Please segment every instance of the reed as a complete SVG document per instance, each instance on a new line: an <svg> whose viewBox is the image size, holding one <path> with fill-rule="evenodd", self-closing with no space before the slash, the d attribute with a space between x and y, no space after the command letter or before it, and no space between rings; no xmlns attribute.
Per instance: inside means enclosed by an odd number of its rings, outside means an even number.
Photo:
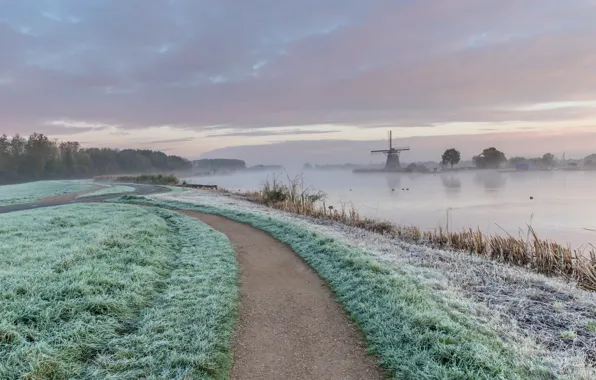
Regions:
<svg viewBox="0 0 596 380"><path fill-rule="evenodd" d="M355 206L350 203L344 203L337 207L325 205L325 193L305 187L302 175L292 177L288 176L286 183L277 176L266 180L260 191L241 194L246 198L275 209L319 219L332 221L393 237L412 243L424 245L449 251L463 251L472 255L530 269L543 274L559 276L575 280L584 289L596 291L596 247L590 245L574 249L546 239L541 239L530 224L516 236L506 233L502 235L490 235L473 229L450 231L448 227L422 231L419 227L400 225L361 216Z"/></svg>

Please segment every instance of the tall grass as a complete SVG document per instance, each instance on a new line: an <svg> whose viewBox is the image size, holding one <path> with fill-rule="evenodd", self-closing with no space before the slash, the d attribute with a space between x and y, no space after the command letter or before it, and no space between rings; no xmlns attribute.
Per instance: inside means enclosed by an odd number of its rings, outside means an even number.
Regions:
<svg viewBox="0 0 596 380"><path fill-rule="evenodd" d="M285 183L277 177L265 181L261 191L242 194L247 198L276 209L319 219L334 221L373 232L391 236L413 243L454 251L464 251L474 255L510 264L529 268L543 274L562 276L576 280L581 287L596 292L596 249L592 246L573 249L550 240L541 239L530 225L516 237L510 234L500 235L491 235L472 229L453 231L448 227L422 231L419 227L399 225L361 216L354 204L341 204L339 208L325 205L325 194L305 187L302 176L299 175L293 178L289 177Z"/></svg>
<svg viewBox="0 0 596 380"><path fill-rule="evenodd" d="M0 215L0 358L0 379L138 379L142 378L195 379L225 379L231 364L230 339L235 323L237 292L237 267L233 248L225 236L187 216L165 210L112 204L89 204L64 206Z"/></svg>

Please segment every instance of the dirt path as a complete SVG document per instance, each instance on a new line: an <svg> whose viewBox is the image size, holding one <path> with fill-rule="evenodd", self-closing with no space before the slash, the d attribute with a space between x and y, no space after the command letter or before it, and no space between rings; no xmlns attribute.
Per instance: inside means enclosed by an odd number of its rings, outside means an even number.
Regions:
<svg viewBox="0 0 596 380"><path fill-rule="evenodd" d="M52 207L76 203L90 203L99 202L114 198L118 196L118 194L99 195L97 196L86 198L76 198L77 195L93 192L107 186L96 185L95 189L69 194L65 194L47 198L34 202L21 204L17 204L6 206L0 206L0 214L29 210L45 207ZM169 189L155 185L135 184L130 186L136 187L134 193L125 193L128 195L136 195L141 196L162 193L170 191Z"/></svg>
<svg viewBox="0 0 596 380"><path fill-rule="evenodd" d="M352 324L322 280L289 248L260 230L221 217L188 211L183 212L204 222L227 235L236 248L240 271L240 298L239 323L234 341L234 363L230 379L291 380L298 379L353 380L382 379L383 375L372 357L366 355L362 336L356 326Z"/></svg>
<svg viewBox="0 0 596 380"><path fill-rule="evenodd" d="M94 192L100 189L108 187L108 186L93 184L93 189L85 190L74 193L64 194L45 198L41 199L33 203L38 203L43 204L48 203L65 202L75 200L77 196Z"/></svg>

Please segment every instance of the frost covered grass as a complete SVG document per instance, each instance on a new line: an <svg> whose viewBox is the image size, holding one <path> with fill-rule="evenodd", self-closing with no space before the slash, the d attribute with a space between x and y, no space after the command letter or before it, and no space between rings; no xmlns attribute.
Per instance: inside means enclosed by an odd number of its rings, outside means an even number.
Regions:
<svg viewBox="0 0 596 380"><path fill-rule="evenodd" d="M128 379L151 378L186 379L224 379L231 366L230 341L236 318L237 288L237 266L233 248L225 236L192 218L168 210L113 204L80 204L0 215L0 379Z"/></svg>
<svg viewBox="0 0 596 380"><path fill-rule="evenodd" d="M126 193L135 191L135 187L127 186L117 185L119 186L114 186L103 188L93 192L81 194L76 197L78 199L83 198L100 196Z"/></svg>
<svg viewBox="0 0 596 380"><path fill-rule="evenodd" d="M34 202L45 198L67 194L71 194L94 189L95 187L90 181L39 181L15 185L6 185L0 186L0 206L4 206Z"/></svg>
<svg viewBox="0 0 596 380"><path fill-rule="evenodd" d="M164 187L168 189L172 192L184 192L191 191L190 189L181 187L179 186L174 186L165 185L161 186Z"/></svg>
<svg viewBox="0 0 596 380"><path fill-rule="evenodd" d="M286 223L323 234L351 247L358 249L378 260L382 267L402 271L432 291L432 296L447 304L449 308L462 313L475 324L492 331L507 345L521 355L539 356L551 363L555 378L580 379L595 379L596 373L596 293L579 288L575 282L556 277L548 277L523 268L469 255L463 252L450 252L417 244L412 244L390 235L380 234L331 220L310 217L273 209L260 204L212 191L194 191L181 194L168 193L150 196L151 199L176 201L207 206L213 209L248 215L254 214L263 219L281 220Z"/></svg>
<svg viewBox="0 0 596 380"><path fill-rule="evenodd" d="M325 279L344 308L358 325L365 335L370 351L378 357L381 365L396 379L557 379L557 369L554 363L538 349L507 338L470 315L470 311L450 298L444 298L436 293L435 289L404 268L389 265L362 249L342 242L335 238L298 223L258 212L247 207L241 208L226 206L226 199L217 204L210 203L208 194L198 193L153 196L151 200L134 196L124 196L119 201L148 205L157 205L165 208L195 210L219 215L251 225L267 232L277 239L287 244ZM176 198L187 201L180 203ZM188 203L192 196L193 203Z"/></svg>

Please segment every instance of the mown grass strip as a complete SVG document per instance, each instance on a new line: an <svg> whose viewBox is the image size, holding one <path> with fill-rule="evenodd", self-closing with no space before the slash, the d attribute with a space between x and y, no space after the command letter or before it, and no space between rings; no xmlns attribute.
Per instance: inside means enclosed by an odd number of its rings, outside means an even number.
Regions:
<svg viewBox="0 0 596 380"><path fill-rule="evenodd" d="M75 379L80 378L115 379L162 378L225 379L231 366L230 338L235 324L237 303L237 269L233 247L225 236L189 217L168 210L111 204L67 206L0 215L0 379Z"/></svg>
<svg viewBox="0 0 596 380"><path fill-rule="evenodd" d="M124 186L118 185L120 186L113 186L105 188L100 189L89 193L85 193L81 194L76 197L77 199L84 198L100 196L125 193L134 192L136 188L129 186Z"/></svg>
<svg viewBox="0 0 596 380"><path fill-rule="evenodd" d="M113 340L109 343L110 349L97 360L98 365L94 375L101 377L116 373L125 378L140 378L149 374L159 378L176 379L186 378L195 379L225 379L231 367L232 357L230 346L231 335L235 327L237 294L237 267L234 250L225 236L189 217L165 210L153 210L164 219L177 231L178 242L175 266L168 280L164 283L165 291L160 294L152 307L146 311L136 327L135 332Z"/></svg>
<svg viewBox="0 0 596 380"><path fill-rule="evenodd" d="M83 191L90 190L94 188L93 184L88 181L40 181L14 185L6 185L0 186L0 206L5 206L35 202L44 198L68 194L72 194Z"/></svg>
<svg viewBox="0 0 596 380"><path fill-rule="evenodd" d="M431 290L403 271L387 268L360 250L340 243L326 236L300 227L294 224L251 213L173 201L154 201L133 196L124 196L120 201L141 204L150 204L168 208L193 210L220 215L237 221L246 223L267 232L277 239L287 244L326 280L340 302L365 334L370 351L378 357L382 365L394 379L548 379L556 378L549 365L540 358L520 356L494 332L477 324L463 312L450 308L446 301L434 296Z"/></svg>

